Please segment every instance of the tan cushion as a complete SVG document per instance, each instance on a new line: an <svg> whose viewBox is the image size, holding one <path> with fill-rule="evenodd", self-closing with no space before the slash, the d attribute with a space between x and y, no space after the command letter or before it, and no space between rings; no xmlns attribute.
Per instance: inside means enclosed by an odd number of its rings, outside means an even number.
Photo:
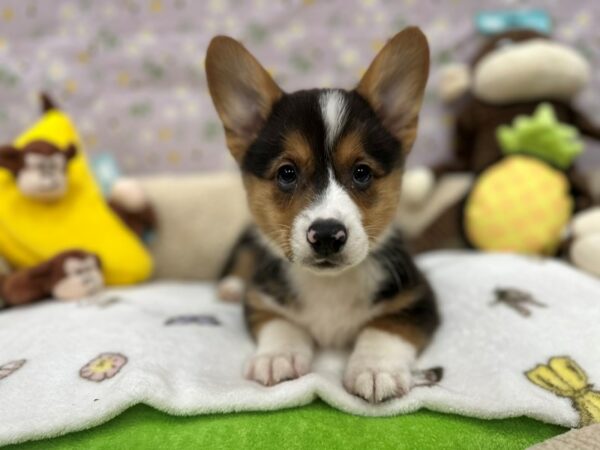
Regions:
<svg viewBox="0 0 600 450"><path fill-rule="evenodd" d="M218 276L228 254L237 237L249 220L243 188L239 174L235 173L216 173L198 176L168 176L145 178L140 179L141 184L156 209L159 227L150 248L155 260L155 277L163 279L213 279Z"/></svg>

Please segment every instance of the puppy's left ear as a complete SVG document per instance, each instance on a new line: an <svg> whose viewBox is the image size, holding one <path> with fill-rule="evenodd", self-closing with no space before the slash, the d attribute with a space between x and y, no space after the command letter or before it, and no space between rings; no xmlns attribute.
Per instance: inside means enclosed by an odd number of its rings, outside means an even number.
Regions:
<svg viewBox="0 0 600 450"><path fill-rule="evenodd" d="M233 156L240 163L246 150L255 139L269 116L273 105L282 95L281 90L262 66L240 43L233 39L225 36L216 36L211 42L208 48L205 63L208 85L216 110L222 121L225 129L227 144Z"/></svg>
<svg viewBox="0 0 600 450"><path fill-rule="evenodd" d="M418 27L408 27L394 36L383 48L375 58L366 72L356 89L359 94L368 101L385 126L400 142L404 153L409 152L415 140L418 124L418 117L421 107L429 71L429 49L426 37Z"/></svg>

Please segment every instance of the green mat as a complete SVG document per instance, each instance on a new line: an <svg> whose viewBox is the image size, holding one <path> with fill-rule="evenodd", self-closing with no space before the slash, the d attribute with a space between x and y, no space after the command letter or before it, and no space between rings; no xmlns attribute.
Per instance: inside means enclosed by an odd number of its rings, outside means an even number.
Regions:
<svg viewBox="0 0 600 450"><path fill-rule="evenodd" d="M304 407L280 411L182 417L171 416L144 405L135 406L109 422L94 428L57 438L5 447L9 450L36 449L42 450L63 449L172 449L196 448L227 449L249 448L256 449L368 449L424 449L435 448L470 449L522 449L566 431L563 427L546 424L527 418L520 418L488 421L426 411L390 418L369 418L353 416L334 410L320 401Z"/></svg>

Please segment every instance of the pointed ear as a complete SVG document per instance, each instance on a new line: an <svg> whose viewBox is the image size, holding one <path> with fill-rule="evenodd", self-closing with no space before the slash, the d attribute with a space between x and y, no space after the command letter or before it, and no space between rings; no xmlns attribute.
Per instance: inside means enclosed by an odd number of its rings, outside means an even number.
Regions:
<svg viewBox="0 0 600 450"><path fill-rule="evenodd" d="M77 146L76 148L75 144L70 144L66 151L64 153L67 162L74 158L76 156L77 152Z"/></svg>
<svg viewBox="0 0 600 450"><path fill-rule="evenodd" d="M233 39L225 36L218 36L213 38L208 48L205 65L209 90L218 114L224 126L227 144L234 158L240 163L249 145L254 141L270 114L273 104L284 94L267 72L260 64L240 43Z"/></svg>
<svg viewBox="0 0 600 450"><path fill-rule="evenodd" d="M400 142L405 153L409 152L416 137L419 111L422 103L429 70L429 49L426 37L419 28L409 27L394 36L383 48L375 58L366 72L356 89L359 94L368 101L385 126Z"/></svg>
<svg viewBox="0 0 600 450"><path fill-rule="evenodd" d="M0 149L0 168L4 168L11 172L13 176L17 176L19 172L23 167L23 152L20 151L11 146L2 146Z"/></svg>

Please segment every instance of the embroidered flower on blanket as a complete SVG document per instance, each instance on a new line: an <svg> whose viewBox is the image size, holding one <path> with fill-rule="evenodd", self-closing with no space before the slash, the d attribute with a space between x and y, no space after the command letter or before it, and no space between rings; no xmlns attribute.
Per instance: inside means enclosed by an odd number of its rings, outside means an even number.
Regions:
<svg viewBox="0 0 600 450"><path fill-rule="evenodd" d="M79 373L81 377L91 381L100 382L115 376L128 361L127 357L118 353L103 353L89 362L81 368Z"/></svg>
<svg viewBox="0 0 600 450"><path fill-rule="evenodd" d="M4 379L18 370L25 364L27 360L23 359L11 361L0 366L0 380Z"/></svg>

